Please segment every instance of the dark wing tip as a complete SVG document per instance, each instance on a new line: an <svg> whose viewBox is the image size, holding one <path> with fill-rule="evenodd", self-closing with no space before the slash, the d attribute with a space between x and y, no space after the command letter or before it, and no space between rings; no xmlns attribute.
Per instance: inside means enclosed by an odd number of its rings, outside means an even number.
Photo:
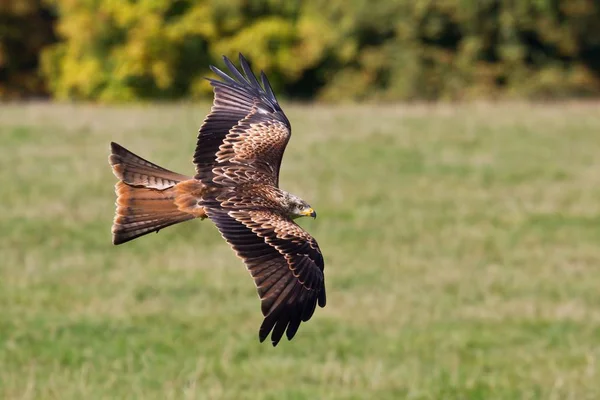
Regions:
<svg viewBox="0 0 600 400"><path fill-rule="evenodd" d="M294 315L290 320L289 324L286 331L286 335L288 340L292 340L292 339L295 335L302 321L301 317L298 315Z"/></svg>
<svg viewBox="0 0 600 400"><path fill-rule="evenodd" d="M220 69L213 65L210 65L209 68L211 71L220 76L222 74L224 74L224 72L220 70ZM209 79L211 78L206 78Z"/></svg>
<svg viewBox="0 0 600 400"><path fill-rule="evenodd" d="M239 84L248 84L250 83L240 72L229 58L225 56L223 56L223 60L225 64L231 73L233 78L239 82Z"/></svg>
<svg viewBox="0 0 600 400"><path fill-rule="evenodd" d="M276 320L272 315L268 315L263 321L259 329L259 340L261 343L264 342L267 337L268 337L276 322ZM275 347L276 343L274 343Z"/></svg>
<svg viewBox="0 0 600 400"><path fill-rule="evenodd" d="M326 294L325 287L324 285L318 297L318 303L321 308L324 308L326 305Z"/></svg>
<svg viewBox="0 0 600 400"><path fill-rule="evenodd" d="M279 343L290 321L290 317L286 312L286 310L276 310L270 314L266 316L259 330L259 339L261 343L271 334L271 342L274 347Z"/></svg>
<svg viewBox="0 0 600 400"><path fill-rule="evenodd" d="M276 101L276 99L273 90L267 77L265 73L261 69L260 75L263 87L265 92L269 97L270 101Z"/></svg>
<svg viewBox="0 0 600 400"><path fill-rule="evenodd" d="M239 52L239 58L240 68L238 69L230 59L224 55L222 57L224 63L227 68L225 72L213 65L209 65L209 69L220 79L214 79L209 77L205 77L210 83L214 87L220 86L234 88L238 93L243 91L245 95L253 96L261 102L265 109L268 109L275 113L279 111L281 113L275 118L286 124L290 130L290 123L283 113L268 79L263 71L260 72L260 80L253 72L247 59Z"/></svg>
<svg viewBox="0 0 600 400"><path fill-rule="evenodd" d="M317 303L317 296L308 296L299 303L292 305L288 305L275 310L266 316L259 330L259 339L261 343L271 334L271 342L274 347L279 343L285 333L288 340L292 340L295 336L302 322L308 321L313 314Z"/></svg>
<svg viewBox="0 0 600 400"><path fill-rule="evenodd" d="M264 91L264 90L260 85L248 62L240 52L239 54L239 61L242 69L247 78L247 79L251 85L260 91Z"/></svg>
<svg viewBox="0 0 600 400"><path fill-rule="evenodd" d="M211 71L217 75L219 77L226 83L232 85L239 85L239 83L234 79L218 68L216 66L210 65L209 67ZM212 84L216 82L220 82L220 81L209 78L205 78L211 82L211 84Z"/></svg>
<svg viewBox="0 0 600 400"><path fill-rule="evenodd" d="M259 330L259 342L262 343L263 343L266 338L268 335L268 334L266 335L262 333L263 332Z"/></svg>

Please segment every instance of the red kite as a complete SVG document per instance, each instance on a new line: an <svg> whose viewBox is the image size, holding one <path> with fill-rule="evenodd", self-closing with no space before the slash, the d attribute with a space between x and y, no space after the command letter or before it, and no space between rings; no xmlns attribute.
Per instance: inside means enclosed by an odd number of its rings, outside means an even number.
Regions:
<svg viewBox="0 0 600 400"><path fill-rule="evenodd" d="M291 135L291 125L277 101L265 74L261 72L261 83L255 76L245 58L240 53L240 62L244 75L224 56L224 60L231 76L211 65L211 70L219 76L220 80L209 79L214 91L214 99L211 111L201 126L193 159L196 169L195 177L178 174L145 160L115 143L111 143L110 165L119 181L116 185L116 213L112 227L113 243L117 245L181 222L197 218L209 218L248 268L257 288L264 320L259 330L259 338L262 343L271 332L272 345L276 346L285 332L289 341L293 338L302 322L311 319L317 304L323 308L326 303L323 256L315 239L293 221L302 216L316 217L315 211L302 199L278 188L280 166L284 151Z"/></svg>

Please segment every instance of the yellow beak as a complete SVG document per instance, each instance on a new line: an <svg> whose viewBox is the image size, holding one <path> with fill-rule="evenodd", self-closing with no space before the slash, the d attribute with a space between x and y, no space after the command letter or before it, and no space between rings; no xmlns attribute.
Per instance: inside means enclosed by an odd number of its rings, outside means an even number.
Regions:
<svg viewBox="0 0 600 400"><path fill-rule="evenodd" d="M303 212L303 215L308 216L315 218L316 218L317 214L311 207Z"/></svg>

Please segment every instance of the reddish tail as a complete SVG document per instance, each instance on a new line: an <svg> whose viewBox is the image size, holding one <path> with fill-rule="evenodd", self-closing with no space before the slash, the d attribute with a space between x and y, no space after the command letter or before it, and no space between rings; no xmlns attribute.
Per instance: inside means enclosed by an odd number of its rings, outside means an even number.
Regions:
<svg viewBox="0 0 600 400"><path fill-rule="evenodd" d="M168 226L199 217L205 218L204 210L197 203L201 196L202 183L187 176L175 173L150 162L132 153L116 143L111 143L111 153L109 160L115 175L120 180L114 188L117 195L116 212L112 228L113 244L118 245L152 232L156 232Z"/></svg>

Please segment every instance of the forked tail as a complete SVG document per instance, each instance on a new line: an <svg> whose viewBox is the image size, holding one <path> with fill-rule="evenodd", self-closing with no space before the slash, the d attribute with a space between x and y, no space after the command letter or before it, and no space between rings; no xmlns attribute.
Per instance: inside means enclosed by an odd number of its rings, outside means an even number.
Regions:
<svg viewBox="0 0 600 400"><path fill-rule="evenodd" d="M134 154L116 143L111 143L111 153L109 160L115 175L120 181L115 185L115 191L117 195L116 212L112 228L113 244L118 245L152 232L156 232L168 226L199 217L205 218L204 209L197 205L202 193L202 184L198 181L187 176L170 171L148 161Z"/></svg>

